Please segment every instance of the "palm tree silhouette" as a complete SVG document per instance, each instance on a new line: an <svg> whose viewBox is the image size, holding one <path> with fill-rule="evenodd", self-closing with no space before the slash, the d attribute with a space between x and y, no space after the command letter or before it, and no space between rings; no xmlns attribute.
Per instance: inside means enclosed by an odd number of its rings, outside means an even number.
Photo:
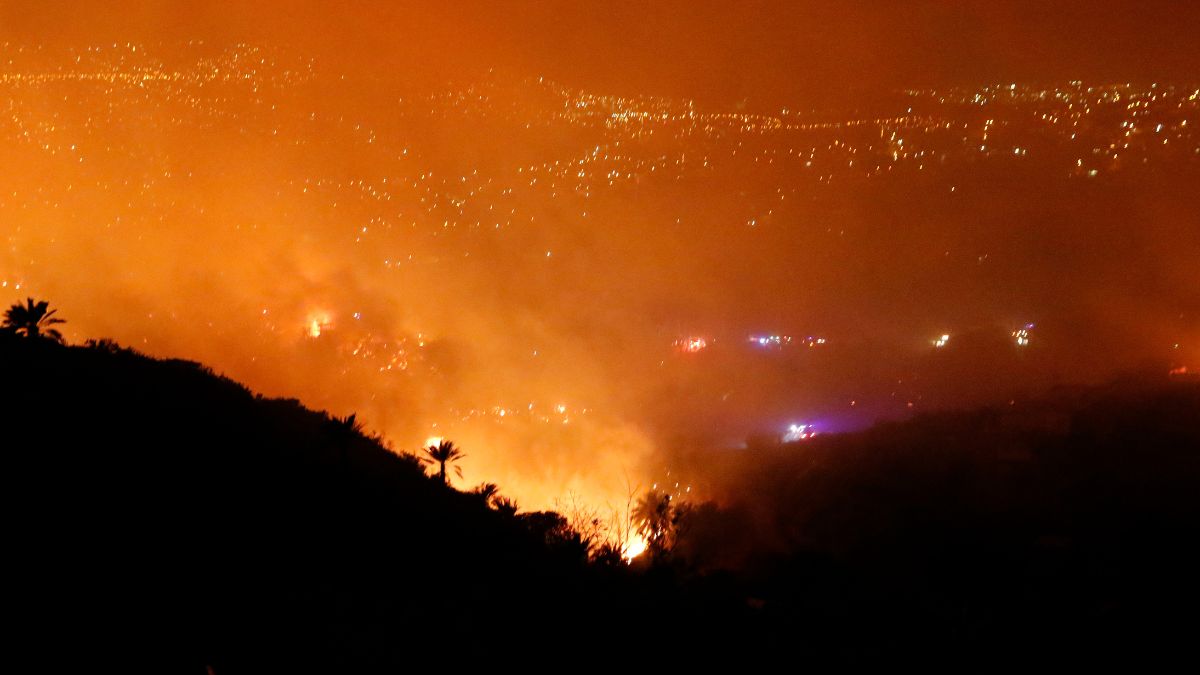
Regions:
<svg viewBox="0 0 1200 675"><path fill-rule="evenodd" d="M654 558L672 552L684 512L672 504L671 494L649 491L639 500L633 511L632 516L639 524L638 531L645 538L649 550Z"/></svg>
<svg viewBox="0 0 1200 675"><path fill-rule="evenodd" d="M5 312L3 322L0 327L4 329L31 339L46 339L61 343L63 339L62 334L56 329L50 326L65 323L65 320L55 317L56 310L49 310L49 303L45 301L36 302L31 298L27 298L26 304L15 303Z"/></svg>
<svg viewBox="0 0 1200 675"><path fill-rule="evenodd" d="M497 484L488 482L476 486L472 491L473 494L479 497L485 506L490 506L494 498L499 497L499 488Z"/></svg>
<svg viewBox="0 0 1200 675"><path fill-rule="evenodd" d="M439 463L439 476L445 484L449 484L446 469L446 464L456 462L467 456L450 441L442 440L435 446L431 445L423 450L427 457L421 457L422 462L429 464ZM454 470L461 479L462 476L461 467L455 465Z"/></svg>
<svg viewBox="0 0 1200 675"><path fill-rule="evenodd" d="M519 508L517 502L513 499L498 495L493 497L492 504L496 511L506 516L511 517L515 516Z"/></svg>
<svg viewBox="0 0 1200 675"><path fill-rule="evenodd" d="M510 517L515 516L518 506L516 501L507 497L501 495L497 484L488 482L479 485L472 489L471 494L476 496L480 499L484 506L492 509L502 514Z"/></svg>

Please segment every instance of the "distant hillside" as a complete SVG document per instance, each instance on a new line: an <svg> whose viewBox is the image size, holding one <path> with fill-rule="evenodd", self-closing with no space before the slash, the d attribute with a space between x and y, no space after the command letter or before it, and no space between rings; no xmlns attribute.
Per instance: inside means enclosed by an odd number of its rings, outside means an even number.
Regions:
<svg viewBox="0 0 1200 675"><path fill-rule="evenodd" d="M856 434L692 459L725 476L721 502L685 505L674 553L633 568L587 561L587 547L557 514L504 514L476 495L449 489L410 458L293 400L265 399L193 362L152 359L109 343L72 347L0 335L0 404L7 517L5 602L18 627L9 641L51 667L77 658L101 668L153 659L161 672L399 671L432 656L452 665L494 659L543 662L558 653L619 659L646 652L667 663L723 652L753 657L782 654L802 664L875 665L917 660L973 671L1001 670L1050 653L1064 666L1161 656L1188 645L1197 593L1200 462L1200 382L1129 382L1066 392L1024 406L929 416Z"/></svg>
<svg viewBox="0 0 1200 675"><path fill-rule="evenodd" d="M947 659L968 671L1028 666L1033 655L1056 654L1062 667L1145 663L1188 649L1197 625L1194 615L1200 594L1200 378L1163 376L1129 377L1102 386L1062 389L1006 406L923 415L902 423L882 423L864 432L733 451L697 453L678 473L680 481L706 475L722 505L698 508L680 553L695 564L736 569L746 588L764 601L765 624L807 634L812 644L862 650L867 643L896 657Z"/></svg>

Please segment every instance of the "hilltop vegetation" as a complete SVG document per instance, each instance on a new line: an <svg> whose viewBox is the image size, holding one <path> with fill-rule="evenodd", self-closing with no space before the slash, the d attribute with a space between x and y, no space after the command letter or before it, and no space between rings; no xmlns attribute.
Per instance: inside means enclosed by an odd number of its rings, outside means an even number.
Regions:
<svg viewBox="0 0 1200 675"><path fill-rule="evenodd" d="M1153 644L1160 654L1187 644L1189 623L1174 623L1175 612L1195 606L1200 387L1195 381L1125 382L1013 408L931 416L847 436L696 460L729 464L719 503L668 506L658 514L671 529L652 549L654 559L629 568L556 513L521 513L487 486L477 493L455 491L412 456L393 451L350 418L332 418L289 400L265 399L193 362L153 359L104 341L80 347L0 333L6 493L9 497L9 608L22 619L13 642L42 657L83 656L99 664L161 657L167 669L212 667L217 672L400 670L431 654L452 663L495 656L655 652L662 659L726 652L861 664L904 658L950 660L970 670L988 670L1035 653L1055 652L1077 664Z"/></svg>

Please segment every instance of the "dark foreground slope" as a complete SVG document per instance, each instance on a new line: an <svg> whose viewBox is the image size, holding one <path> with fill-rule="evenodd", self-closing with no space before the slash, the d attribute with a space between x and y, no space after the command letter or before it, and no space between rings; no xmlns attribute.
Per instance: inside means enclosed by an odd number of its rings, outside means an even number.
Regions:
<svg viewBox="0 0 1200 675"><path fill-rule="evenodd" d="M216 672L258 672L328 666L335 672L404 665L422 653L453 660L488 657L487 648L533 653L583 646L620 615L636 626L640 614L625 607L632 594L612 593L610 575L587 568L582 550L535 519L511 518L488 508L478 497L448 489L414 463L360 434L341 434L326 416L306 410L294 401L264 399L192 362L150 359L121 349L70 347L11 340L0 342L4 479L7 502L7 608L22 626L12 644L39 644L33 651L41 661L71 657L109 664L160 656L172 665L213 666Z"/></svg>
<svg viewBox="0 0 1200 675"><path fill-rule="evenodd" d="M723 494L721 507L701 506L693 515L683 551L692 561L735 568L746 590L762 597L765 630L807 635L815 643L860 656L868 644L898 656L945 660L967 670L1044 667L1078 668L1124 664L1138 667L1191 650L1200 622L1200 378L1159 375L1131 376L1103 386L1052 391L1035 400L993 408L929 414L901 423L881 424L864 432L733 453L704 453L692 459L723 478L712 488Z"/></svg>
<svg viewBox="0 0 1200 675"><path fill-rule="evenodd" d="M6 500L4 596L14 661L31 655L48 671L80 660L104 670L151 659L163 672L398 671L432 657L450 665L481 661L584 665L637 663L644 652L665 663L731 653L746 659L782 653L792 665L884 666L910 660L969 672L1151 660L1187 648L1196 629L1200 463L1200 382L1127 382L1008 409L939 415L814 442L702 458L710 470L726 461L723 501L684 508L675 552L636 569L587 562L586 548L548 514L508 516L427 476L416 463L291 401L264 399L192 362L155 360L107 345L73 348L0 336L2 478Z"/></svg>

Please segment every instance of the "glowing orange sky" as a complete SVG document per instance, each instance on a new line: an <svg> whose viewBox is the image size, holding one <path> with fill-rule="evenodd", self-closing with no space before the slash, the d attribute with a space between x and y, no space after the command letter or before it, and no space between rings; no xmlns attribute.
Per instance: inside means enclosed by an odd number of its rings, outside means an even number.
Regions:
<svg viewBox="0 0 1200 675"><path fill-rule="evenodd" d="M270 41L367 68L447 71L457 68L512 67L623 93L659 93L731 100L769 96L776 91L788 98L808 88L890 84L940 84L998 79L1143 78L1187 79L1200 71L1200 56L1193 39L1200 27L1200 10L1192 3L1155 0L1135 3L1115 0L1017 1L817 2L604 2L349 2L273 1L241 4L147 0L106 3L48 3L17 0L0 6L0 21L7 39L28 43L86 44L130 40Z"/></svg>
<svg viewBox="0 0 1200 675"><path fill-rule="evenodd" d="M103 8L9 2L2 6L0 289L14 300L31 292L60 306L71 339L110 336L156 355L199 359L269 395L294 397L339 415L354 412L402 449L443 434L465 447L467 485L491 479L530 505L547 506L571 490L595 502L621 500L627 488L662 479L673 448L697 442L730 443L812 417L846 425L1058 383L1102 378L1143 362L1193 363L1200 338L1195 130L1200 120L1187 76L1200 71L1192 30L1200 10L1171 3L1100 4L922 3L902 11L876 2L831 10L813 3L624 5L257 3L251 8L133 2ZM746 337L760 333L796 336L789 350L750 352ZM1013 352L1010 332L1036 322L1030 351ZM933 338L953 332L948 354L930 357ZM683 355L672 344L701 338L707 348ZM1096 77L1094 92L1066 80ZM810 335L830 340L800 352Z"/></svg>

